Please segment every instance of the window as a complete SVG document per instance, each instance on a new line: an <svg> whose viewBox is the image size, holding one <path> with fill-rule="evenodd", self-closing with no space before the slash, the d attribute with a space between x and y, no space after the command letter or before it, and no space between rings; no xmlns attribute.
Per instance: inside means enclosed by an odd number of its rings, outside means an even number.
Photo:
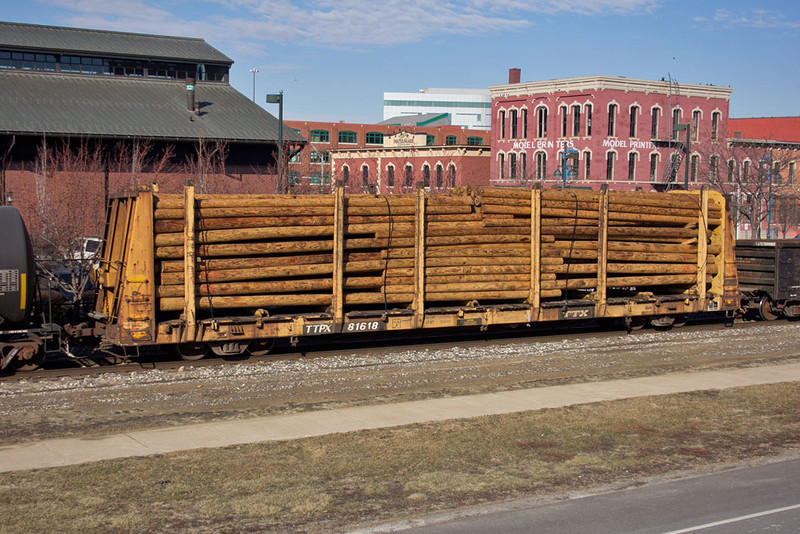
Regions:
<svg viewBox="0 0 800 534"><path fill-rule="evenodd" d="M781 163L776 161L773 165L773 182L780 184L782 180L781 169Z"/></svg>
<svg viewBox="0 0 800 534"><path fill-rule="evenodd" d="M700 118L701 114L700 110L694 110L692 113L692 133L691 137L693 141L698 142L698 137L700 122Z"/></svg>
<svg viewBox="0 0 800 534"><path fill-rule="evenodd" d="M457 136L453 135L447 135L445 139L445 145L456 145L457 143Z"/></svg>
<svg viewBox="0 0 800 534"><path fill-rule="evenodd" d="M342 179L344 184L347 185L349 184L349 171L350 171L349 167L350 166L344 165L342 169Z"/></svg>
<svg viewBox="0 0 800 534"><path fill-rule="evenodd" d="M637 156L636 152L630 152L628 158L628 181L635 181L635 175Z"/></svg>
<svg viewBox="0 0 800 534"><path fill-rule="evenodd" d="M299 183L300 179L300 176L298 171L293 170L288 173L288 178L287 178L289 186Z"/></svg>
<svg viewBox="0 0 800 534"><path fill-rule="evenodd" d="M736 163L734 159L729 159L728 162L727 166L728 170L728 174L727 181L729 182L733 182L736 168Z"/></svg>
<svg viewBox="0 0 800 534"><path fill-rule="evenodd" d="M655 182L657 178L657 172L658 154L650 154L650 181Z"/></svg>
<svg viewBox="0 0 800 534"><path fill-rule="evenodd" d="M616 133L615 124L618 105L614 104L610 104L608 107L608 128L607 135L610 137L615 137Z"/></svg>
<svg viewBox="0 0 800 534"><path fill-rule="evenodd" d="M312 130L310 133L310 141L313 142L327 143L330 142L330 138L328 130Z"/></svg>
<svg viewBox="0 0 800 534"><path fill-rule="evenodd" d="M795 162L790 162L788 165L788 183L794 183L795 173Z"/></svg>
<svg viewBox="0 0 800 534"><path fill-rule="evenodd" d="M697 179L699 160L699 155L691 155L690 182L696 183Z"/></svg>
<svg viewBox="0 0 800 534"><path fill-rule="evenodd" d="M742 178L745 183L749 181L750 175L750 167L751 163L749 160L745 160L743 164L742 171Z"/></svg>
<svg viewBox="0 0 800 534"><path fill-rule="evenodd" d="M527 180L527 154L525 153L521 153L520 156L520 176L522 180Z"/></svg>
<svg viewBox="0 0 800 534"><path fill-rule="evenodd" d="M527 138L528 136L528 113L527 109L523 109L522 112L522 138Z"/></svg>
<svg viewBox="0 0 800 534"><path fill-rule="evenodd" d="M679 124L680 118L680 108L674 108L672 114L672 123L671 127L672 131L672 138L677 140L678 136L678 132L675 127Z"/></svg>
<svg viewBox="0 0 800 534"><path fill-rule="evenodd" d="M329 163L330 159L330 155L329 152L324 152L312 151L310 155L310 163Z"/></svg>
<svg viewBox="0 0 800 534"><path fill-rule="evenodd" d="M436 188L438 189L442 189L443 185L443 168L441 164L437 164L436 167Z"/></svg>
<svg viewBox="0 0 800 534"><path fill-rule="evenodd" d="M51 71L56 71L56 55L22 52L0 51L0 69L4 68L28 70Z"/></svg>
<svg viewBox="0 0 800 534"><path fill-rule="evenodd" d="M367 165L363 165L361 171L362 169L362 187L368 187L369 185L369 168Z"/></svg>
<svg viewBox="0 0 800 534"><path fill-rule="evenodd" d="M651 121L651 139L658 139L658 126L660 109L656 107L652 108Z"/></svg>
<svg viewBox="0 0 800 534"><path fill-rule="evenodd" d="M720 124L720 112L712 112L711 139L713 141L718 141L718 132Z"/></svg>
<svg viewBox="0 0 800 534"><path fill-rule="evenodd" d="M718 178L718 163L719 157L715 155L710 157L709 181L713 183L717 182Z"/></svg>
<svg viewBox="0 0 800 534"><path fill-rule="evenodd" d="M616 153L612 151L607 153L606 170L606 180L612 181L614 176L614 161Z"/></svg>
<svg viewBox="0 0 800 534"><path fill-rule="evenodd" d="M395 175L395 169L394 165L388 165L387 168L387 186L390 187L394 187Z"/></svg>
<svg viewBox="0 0 800 534"><path fill-rule="evenodd" d="M500 138L505 140L506 136L506 128L505 119L506 115L505 110L500 110L499 114L500 128Z"/></svg>
<svg viewBox="0 0 800 534"><path fill-rule="evenodd" d="M674 182L677 177L677 173L680 166L680 162L681 158L680 154L676 153L673 153L670 158L669 177L669 182Z"/></svg>
<svg viewBox="0 0 800 534"><path fill-rule="evenodd" d="M580 134L581 110L579 105L573 105L572 108L573 118L573 122L572 135L576 137L581 135Z"/></svg>
<svg viewBox="0 0 800 534"><path fill-rule="evenodd" d="M408 163L405 167L405 180L404 185L406 188L410 188L412 186L413 182L413 167L409 164Z"/></svg>
<svg viewBox="0 0 800 534"><path fill-rule="evenodd" d="M591 154L589 151L585 151L583 159L584 159L584 175L586 181L590 180L591 164Z"/></svg>
<svg viewBox="0 0 800 534"><path fill-rule="evenodd" d="M297 152L292 155L289 161L291 163L301 163L302 161L302 154L301 152Z"/></svg>
<svg viewBox="0 0 800 534"><path fill-rule="evenodd" d="M456 168L455 164L451 163L448 167L448 178L449 186L450 188L455 187L456 179Z"/></svg>
<svg viewBox="0 0 800 534"><path fill-rule="evenodd" d="M338 143L357 144L357 133L353 131L340 131L338 135Z"/></svg>
<svg viewBox="0 0 800 534"><path fill-rule="evenodd" d="M536 155L536 179L542 181L546 180L547 176L547 154L544 152L538 152Z"/></svg>
<svg viewBox="0 0 800 534"><path fill-rule="evenodd" d="M516 140L518 131L518 114L517 110L510 110L511 130L511 138Z"/></svg>
<svg viewBox="0 0 800 534"><path fill-rule="evenodd" d="M537 109L537 137L541 138L543 137L547 137L547 119L548 111L546 107L541 107Z"/></svg>
<svg viewBox="0 0 800 534"><path fill-rule="evenodd" d="M505 177L505 155L501 153L500 155L499 153L499 179L504 181Z"/></svg>
<svg viewBox="0 0 800 534"><path fill-rule="evenodd" d="M630 110L630 119L629 138L638 138L638 118L640 110L639 106L632 106Z"/></svg>
<svg viewBox="0 0 800 534"><path fill-rule="evenodd" d="M509 156L510 175L510 179L516 180L517 176L517 155L514 153L510 153Z"/></svg>
<svg viewBox="0 0 800 534"><path fill-rule="evenodd" d="M328 184L330 181L330 176L328 172L322 173L318 171L310 173L310 183L313 184L319 185L320 183L324 184Z"/></svg>
<svg viewBox="0 0 800 534"><path fill-rule="evenodd" d="M479 146L483 145L483 138L474 136L473 136L467 138L467 144L471 146Z"/></svg>
<svg viewBox="0 0 800 534"><path fill-rule="evenodd" d="M586 126L587 127L586 134L590 138L592 134L592 117L593 107L591 104L586 104Z"/></svg>
<svg viewBox="0 0 800 534"><path fill-rule="evenodd" d="M383 133L375 132L368 132L366 135L366 144L381 145L383 144Z"/></svg>
<svg viewBox="0 0 800 534"><path fill-rule="evenodd" d="M426 145L429 146L434 146L435 144L435 136L430 134L427 134L426 137Z"/></svg>
<svg viewBox="0 0 800 534"><path fill-rule="evenodd" d="M561 119L561 137L567 137L568 127L568 116L567 110L569 109L565 106L561 106L559 109L562 115Z"/></svg>
<svg viewBox="0 0 800 534"><path fill-rule="evenodd" d="M423 167L423 184L425 188L429 188L430 186L430 179L431 175L430 171L430 167L427 163Z"/></svg>

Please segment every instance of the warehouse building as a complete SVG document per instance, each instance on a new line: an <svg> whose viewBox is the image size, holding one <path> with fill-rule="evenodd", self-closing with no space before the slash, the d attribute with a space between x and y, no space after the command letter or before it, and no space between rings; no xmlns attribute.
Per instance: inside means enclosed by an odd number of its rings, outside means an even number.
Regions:
<svg viewBox="0 0 800 534"><path fill-rule="evenodd" d="M177 190L189 179L201 191L274 193L280 186L275 168L280 124L276 118L230 86L228 81L232 60L201 39L101 31L2 22L0 26L0 181L2 200L33 212L42 210L33 204L42 199L42 189L53 186L53 195L64 196L77 187L58 188L50 182L60 171L80 172L81 193L90 198L100 189L100 201L121 187L157 182L163 190ZM283 134L289 150L301 148L305 140L288 128Z"/></svg>

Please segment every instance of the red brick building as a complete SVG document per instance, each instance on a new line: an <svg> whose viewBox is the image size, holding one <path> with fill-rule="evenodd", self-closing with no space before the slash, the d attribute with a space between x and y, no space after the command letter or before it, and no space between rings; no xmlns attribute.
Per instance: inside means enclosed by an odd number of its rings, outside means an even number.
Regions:
<svg viewBox="0 0 800 534"><path fill-rule="evenodd" d="M454 184L488 183L490 132L482 130L469 130L454 126L427 126L286 121L286 125L309 141L307 147L292 158L288 165L288 176L293 189L298 192L330 191L331 178L345 182L351 191L378 192L401 192L414 187L417 182L424 182L434 189L447 189ZM402 132L409 134L400 136L407 141L401 142L395 137Z"/></svg>
<svg viewBox="0 0 800 534"><path fill-rule="evenodd" d="M689 130L689 188L698 183L701 165L708 162L703 153L727 141L730 88L603 76L596 76L520 83L518 69L511 69L508 84L492 87L492 155L490 176L493 184L503 185L540 183L554 187L563 183L562 154L568 154L568 185L598 188L602 183L617 189L655 190L684 185L685 166L684 145Z"/></svg>

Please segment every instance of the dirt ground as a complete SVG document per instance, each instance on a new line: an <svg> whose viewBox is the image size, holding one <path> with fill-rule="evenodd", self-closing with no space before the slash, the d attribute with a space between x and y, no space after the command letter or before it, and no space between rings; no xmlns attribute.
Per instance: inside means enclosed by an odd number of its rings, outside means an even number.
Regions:
<svg viewBox="0 0 800 534"><path fill-rule="evenodd" d="M727 328L722 324L693 326L667 331L643 330L628 335L623 331L578 333L565 339L562 335L535 335L501 339L438 342L394 348L357 348L317 357L296 357L256 363L202 367L184 366L175 370L153 370L134 365L121 372L80 378L36 379L0 382L0 445L71 436L94 436L133 430L360 404L391 402L646 375L682 370L757 365L800 358L800 322L754 323L750 322Z"/></svg>

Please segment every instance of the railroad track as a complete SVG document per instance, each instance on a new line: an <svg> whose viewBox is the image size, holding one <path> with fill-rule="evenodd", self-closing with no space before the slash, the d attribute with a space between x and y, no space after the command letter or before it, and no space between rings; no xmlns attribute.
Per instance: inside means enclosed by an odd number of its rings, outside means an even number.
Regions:
<svg viewBox="0 0 800 534"><path fill-rule="evenodd" d="M371 353L377 350L390 352L394 350L417 351L440 345L471 347L518 341L527 341L544 343L568 339L611 339L626 334L618 324L590 322L582 323L576 322L568 324L536 324L531 327L494 327L485 331L467 331L463 328L435 333L428 331L399 339L395 336L365 335L360 338L347 337L321 340L312 337L304 340L294 346L285 341L277 344L270 354L258 356L227 357L209 356L200 360L186 362L166 347L144 347L139 354L113 354L101 351L96 345L82 346L73 357L60 353L52 353L40 369L34 371L0 375L0 380L7 382L87 377L110 373L127 373L140 370L172 370L186 367L203 368L236 365L243 363L256 364L278 360L289 361L304 358L328 358ZM706 320L696 319L681 330L690 331L722 328L722 319L712 318ZM736 324L743 328L751 327L761 323L745 321ZM643 332L655 332L651 327Z"/></svg>

